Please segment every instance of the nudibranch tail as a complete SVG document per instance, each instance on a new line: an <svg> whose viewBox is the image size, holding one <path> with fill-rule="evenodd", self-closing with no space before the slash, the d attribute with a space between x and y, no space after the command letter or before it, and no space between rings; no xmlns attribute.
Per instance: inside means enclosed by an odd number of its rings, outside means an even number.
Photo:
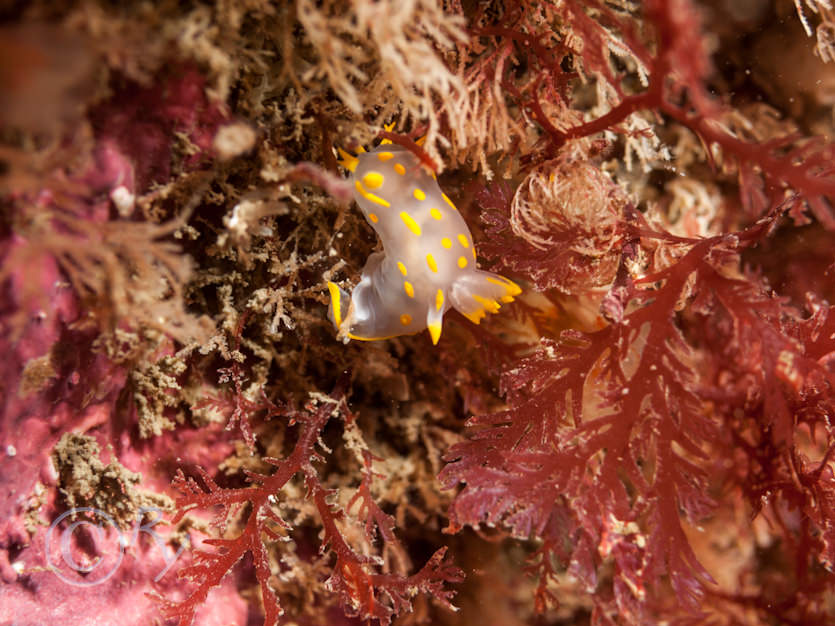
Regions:
<svg viewBox="0 0 835 626"><path fill-rule="evenodd" d="M497 274L481 270L476 270L459 277L453 284L450 294L450 302L452 306L473 323L478 324L485 317L487 312L497 313L503 304L513 302L515 296L521 293L521 288L512 281Z"/></svg>

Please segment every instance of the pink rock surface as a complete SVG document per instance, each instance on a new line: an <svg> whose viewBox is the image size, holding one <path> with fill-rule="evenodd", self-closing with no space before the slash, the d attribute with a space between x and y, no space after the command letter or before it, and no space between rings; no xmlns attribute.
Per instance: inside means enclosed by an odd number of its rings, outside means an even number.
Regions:
<svg viewBox="0 0 835 626"><path fill-rule="evenodd" d="M54 258L42 254L32 265L12 269L0 296L0 381L0 455L4 458L0 475L0 578L0 624L135 625L161 623L154 593L175 597L183 585L172 573L191 559L188 549L178 556L167 540L171 527L151 524L156 512L119 531L98 511L81 523L60 516L68 509L57 487L59 479L50 456L58 440L69 431L95 437L105 463L113 456L130 471L142 473L141 490L170 493L170 481L177 467L195 462L214 467L230 453L229 435L221 427L197 429L184 426L152 439L140 440L131 401L124 402L126 373L92 345L98 329L83 324L84 313ZM176 133L185 133L200 150L187 158L186 167L198 167L224 114L206 100L202 76L194 70L172 71L167 79L146 89L132 84L118 86L112 98L89 113L97 138L88 170L75 181L85 193L74 205L78 216L98 222L111 218L110 194L121 185L130 193L143 193L150 182L167 182ZM247 606L237 592L234 578L227 578L215 591L211 608L200 613L196 624L244 624ZM10 236L0 240L0 258L5 258L25 242ZM12 314L25 315L20 336L10 335ZM46 189L33 200L47 206L54 200ZM26 300L22 293L46 293L45 301ZM23 290L23 280L39 282L36 290ZM195 542L203 535L190 531Z"/></svg>

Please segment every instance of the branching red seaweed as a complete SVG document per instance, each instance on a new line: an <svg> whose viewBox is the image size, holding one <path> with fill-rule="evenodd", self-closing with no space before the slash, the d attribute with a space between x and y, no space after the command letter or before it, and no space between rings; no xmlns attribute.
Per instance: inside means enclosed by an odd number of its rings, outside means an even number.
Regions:
<svg viewBox="0 0 835 626"><path fill-rule="evenodd" d="M326 399L310 404L302 411L286 411L290 423L298 426L298 437L291 453L283 459L264 457L264 461L275 467L273 473L265 474L246 471L252 487L229 489L220 487L203 468L196 468L201 483L179 471L174 484L183 493L176 500L178 512L172 523L177 522L192 510L221 506L216 518L219 528L225 528L229 520L241 515L246 519L237 538L208 539L204 543L215 550L196 550L193 564L180 570L179 576L195 581L197 586L184 600L164 602L163 611L166 616L178 618L180 626L192 625L196 611L205 601L209 593L247 553L251 555L260 585L265 613L265 625L274 626L283 612L279 600L268 582L272 578L268 544L287 540L293 529L276 510L275 504L285 486L298 474L303 478L307 498L315 505L323 530L320 552L334 555L333 572L325 583L326 588L338 595L347 614L388 624L396 616L411 610L413 597L419 593L428 594L450 609L452 594L445 584L461 581L461 571L447 562L444 548L439 549L419 571L410 576L381 572L379 559L359 553L351 546L338 525L345 518L342 512L328 502L334 491L324 487L313 463L325 461L317 450L325 425L338 414L349 420L344 398L346 380ZM369 541L373 541L378 531L384 543L400 547L393 533L393 519L379 511L366 487L356 494L362 501L360 515L365 517L365 532Z"/></svg>

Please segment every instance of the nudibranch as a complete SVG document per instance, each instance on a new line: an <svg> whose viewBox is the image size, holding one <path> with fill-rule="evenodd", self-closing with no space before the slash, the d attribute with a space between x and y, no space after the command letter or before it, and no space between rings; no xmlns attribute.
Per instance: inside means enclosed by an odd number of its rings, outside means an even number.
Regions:
<svg viewBox="0 0 835 626"><path fill-rule="evenodd" d="M502 303L510 302L522 291L515 283L499 275L477 269L475 248L470 231L454 204L440 188L433 173L408 149L385 141L375 149L355 156L340 150L341 164L350 171L356 202L382 242L383 250L370 255L362 271L361 279L350 295L334 283L328 282L330 296L329 317L336 327L340 338L370 341L417 333L428 327L433 344L437 344L441 335L443 315L451 306L477 325L488 312L497 313Z"/></svg>

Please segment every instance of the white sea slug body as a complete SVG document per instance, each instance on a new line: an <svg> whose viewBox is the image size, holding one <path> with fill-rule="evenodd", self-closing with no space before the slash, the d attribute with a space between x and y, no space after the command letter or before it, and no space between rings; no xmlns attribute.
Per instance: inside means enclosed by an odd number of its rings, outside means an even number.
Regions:
<svg viewBox="0 0 835 626"><path fill-rule="evenodd" d="M510 301L522 291L515 283L499 275L477 269L475 249L469 229L452 202L441 190L432 174L410 150L385 142L370 152L361 152L357 158L341 151L343 165L350 170L356 201L368 221L381 239L384 251L371 254L363 269L361 279L350 295L335 284L328 283L331 299L329 314L341 337L363 340L375 340L416 333L428 327L433 343L437 344L441 334L443 315L451 306L477 325L487 312L496 313L502 304Z"/></svg>

